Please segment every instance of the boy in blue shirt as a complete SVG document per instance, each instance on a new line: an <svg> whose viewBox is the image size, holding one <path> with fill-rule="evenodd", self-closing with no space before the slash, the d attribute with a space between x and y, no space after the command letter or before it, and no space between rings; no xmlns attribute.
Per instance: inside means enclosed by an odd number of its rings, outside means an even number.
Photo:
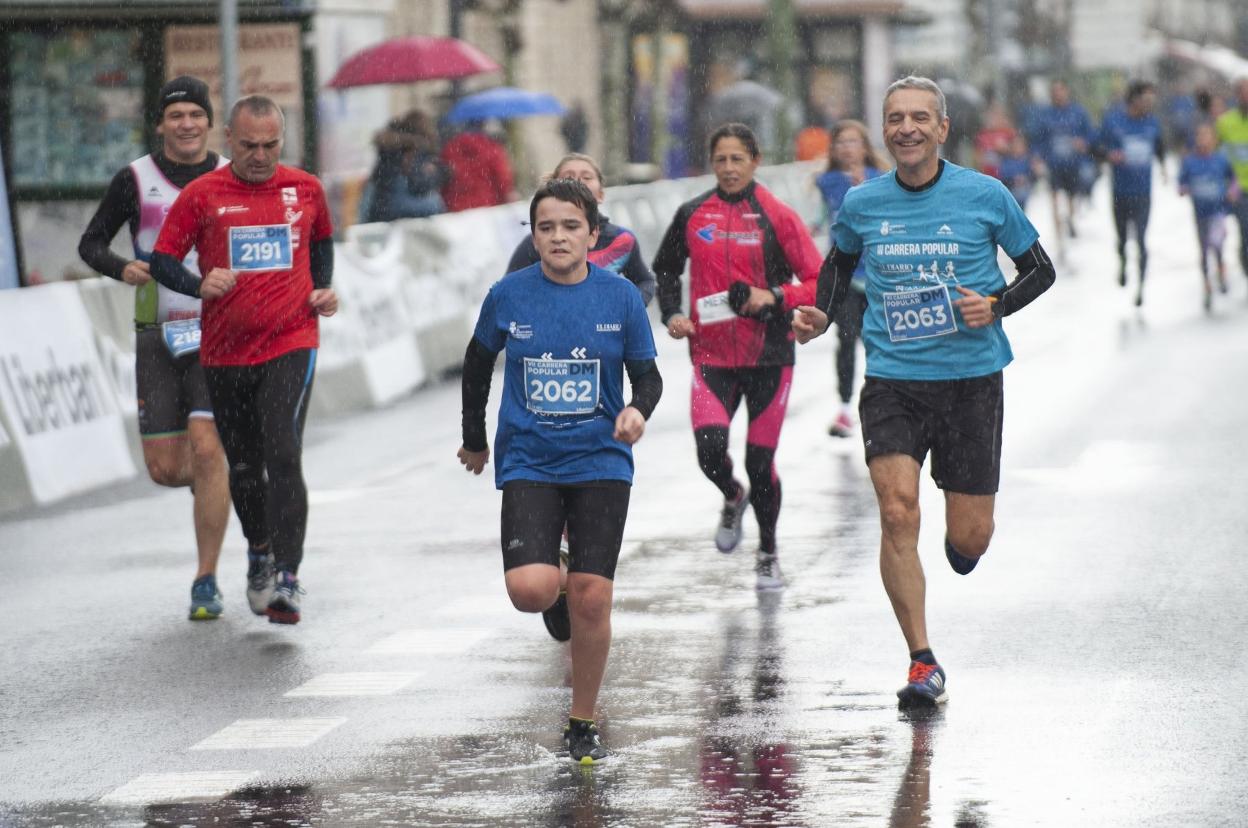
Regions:
<svg viewBox="0 0 1248 828"><path fill-rule="evenodd" d="M1137 307L1141 305L1148 258L1144 239L1150 214L1152 163L1154 156L1161 165L1162 177L1165 181L1163 132L1160 123L1153 114L1156 96L1154 85L1145 81L1134 81L1128 87L1125 106L1116 107L1106 112L1097 144L1112 167L1113 212L1117 234L1120 263L1119 284L1125 288L1127 281L1126 245L1129 228L1134 228L1138 252L1139 281L1135 301Z"/></svg>
<svg viewBox="0 0 1248 828"><path fill-rule="evenodd" d="M565 597L571 622L572 704L564 739L572 761L591 765L608 757L593 719L607 660L614 573L621 545L633 474L632 445L640 439L662 389L650 325L640 294L631 282L588 262L588 252L598 239L599 221L596 198L583 182L556 178L539 188L530 205L530 224L540 261L504 277L489 290L465 356L463 375L463 440L457 456L468 471L480 475L490 456L485 425L485 412L496 356L505 352L504 383L495 442L495 483L502 492L501 541L506 587L514 607L525 612L546 612L561 599L560 538L566 525L570 550ZM625 404L622 379L628 372L633 398Z"/></svg>
<svg viewBox="0 0 1248 828"><path fill-rule="evenodd" d="M1200 247L1200 262L1204 291L1204 308L1210 310L1212 303L1212 290L1209 276L1211 260L1216 264L1220 292L1227 293L1227 286L1222 247L1226 234L1226 217L1230 211L1231 201L1239 195L1236 179L1228 159L1218 150L1216 131L1212 124L1206 123L1198 126L1195 132L1195 150L1184 157L1179 174L1179 192L1192 198Z"/></svg>

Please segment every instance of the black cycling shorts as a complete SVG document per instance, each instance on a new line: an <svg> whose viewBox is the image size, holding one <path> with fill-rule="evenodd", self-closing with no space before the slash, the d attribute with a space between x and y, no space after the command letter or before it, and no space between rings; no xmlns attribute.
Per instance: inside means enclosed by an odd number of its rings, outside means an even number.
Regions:
<svg viewBox="0 0 1248 828"><path fill-rule="evenodd" d="M136 334L136 377L139 431L144 439L154 439L186 433L188 417L213 418L213 412L209 390L197 352L175 358L165 345L161 330L158 326L139 329Z"/></svg>
<svg viewBox="0 0 1248 828"><path fill-rule="evenodd" d="M861 392L859 411L867 463L877 456L898 453L912 456L921 466L930 450L932 457L931 476L940 489L952 492L975 495L994 495L999 488L1003 408L1003 376L999 371L983 377L943 381L902 381L868 377Z"/></svg>
<svg viewBox="0 0 1248 828"><path fill-rule="evenodd" d="M526 564L546 564L558 566L560 539L566 524L569 538L569 571L599 575L613 580L621 545L632 485L625 482L608 480L569 485L516 481L504 483L501 514L501 542L505 571Z"/></svg>

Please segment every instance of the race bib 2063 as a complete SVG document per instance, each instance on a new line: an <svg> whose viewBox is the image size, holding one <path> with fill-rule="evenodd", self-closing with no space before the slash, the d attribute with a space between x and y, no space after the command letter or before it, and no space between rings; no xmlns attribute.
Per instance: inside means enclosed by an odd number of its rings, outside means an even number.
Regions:
<svg viewBox="0 0 1248 828"><path fill-rule="evenodd" d="M887 330L891 341L896 342L951 334L958 330L947 285L889 292L883 294Z"/></svg>

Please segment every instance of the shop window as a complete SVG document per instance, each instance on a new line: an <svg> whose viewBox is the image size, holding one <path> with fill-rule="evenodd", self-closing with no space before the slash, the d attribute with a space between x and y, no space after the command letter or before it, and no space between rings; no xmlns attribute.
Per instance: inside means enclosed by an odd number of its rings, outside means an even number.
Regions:
<svg viewBox="0 0 1248 828"><path fill-rule="evenodd" d="M16 32L9 34L9 74L11 81L10 129L13 166L11 172L14 186L105 186L118 169L146 151L143 133L143 64L139 56L140 35L134 31L99 29L65 29L53 32Z"/></svg>

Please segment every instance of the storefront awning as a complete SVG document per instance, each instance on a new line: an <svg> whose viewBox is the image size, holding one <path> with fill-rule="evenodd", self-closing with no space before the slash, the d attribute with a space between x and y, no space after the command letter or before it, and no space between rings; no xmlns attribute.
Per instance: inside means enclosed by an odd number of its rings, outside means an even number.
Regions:
<svg viewBox="0 0 1248 828"><path fill-rule="evenodd" d="M886 17L901 23L924 23L928 16L916 6L904 0L794 0L798 17L807 19L826 18L837 18ZM680 7L693 19L706 20L726 18L745 19L761 19L766 16L769 4L766 0L677 0Z"/></svg>

